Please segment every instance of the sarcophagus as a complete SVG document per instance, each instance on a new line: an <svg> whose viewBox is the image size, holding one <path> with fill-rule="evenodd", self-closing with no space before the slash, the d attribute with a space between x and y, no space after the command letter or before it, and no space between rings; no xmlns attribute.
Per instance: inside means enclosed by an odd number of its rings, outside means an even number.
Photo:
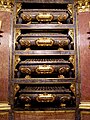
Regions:
<svg viewBox="0 0 90 120"><path fill-rule="evenodd" d="M57 9L59 10L55 9L43 9L41 10L37 9L39 10L35 9L28 9L30 10L26 9L28 10L24 9L21 9L17 15L17 23L20 24L31 24L35 23L33 24L37 23L35 24L40 23L49 23L47 22L52 23L67 24L72 24L73 22L72 15L69 10L70 9Z"/></svg>
<svg viewBox="0 0 90 120"><path fill-rule="evenodd" d="M45 77L52 78L70 78L72 77L73 79L74 75L74 67L72 63L71 64L70 60L67 60L59 58L60 57L53 58L53 55L50 59L50 55L49 57L47 56L48 57L43 56L45 57L40 56L42 57L36 57L33 59L34 58L30 59L27 59L27 57L24 61L22 57L21 60L16 66L15 73L16 73L15 76L17 78L47 78ZM72 57L68 58L70 59Z"/></svg>
<svg viewBox="0 0 90 120"><path fill-rule="evenodd" d="M37 85L33 84L34 85L22 84L14 86L20 88L16 91L15 92L15 103L16 109L18 106L18 108L22 106L23 109L34 108L36 108L42 106L42 108L58 108L65 107L63 108L71 107L75 107L75 100L76 102L75 94L75 90L74 86L72 89L72 84L68 83L70 84L60 84L56 85L58 84L53 85L49 84L41 85L42 84Z"/></svg>
<svg viewBox="0 0 90 120"><path fill-rule="evenodd" d="M57 32L55 33L51 33L51 31L48 32L48 34L44 32L42 33L35 32L35 31L30 33L30 31L28 30L26 30L26 33L22 34L20 33L23 33L23 30L19 31L20 30L17 30L16 37L15 49L18 50L74 50L74 42L73 33L73 29L71 30L72 29L67 29L65 30L61 29L60 32L55 31Z"/></svg>

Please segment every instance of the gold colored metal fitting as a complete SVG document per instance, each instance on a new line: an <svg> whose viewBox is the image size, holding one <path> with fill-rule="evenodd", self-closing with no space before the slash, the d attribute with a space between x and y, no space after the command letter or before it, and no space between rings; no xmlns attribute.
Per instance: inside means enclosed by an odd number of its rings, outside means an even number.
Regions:
<svg viewBox="0 0 90 120"><path fill-rule="evenodd" d="M48 65L40 65L36 68L36 72L39 74L49 74L53 73L54 69L52 66Z"/></svg>
<svg viewBox="0 0 90 120"><path fill-rule="evenodd" d="M18 91L19 91L20 87L18 84L15 84L14 87L14 97Z"/></svg>
<svg viewBox="0 0 90 120"><path fill-rule="evenodd" d="M26 39L23 39L23 38L19 41L21 45L21 46L30 47L30 40Z"/></svg>
<svg viewBox="0 0 90 120"><path fill-rule="evenodd" d="M74 67L75 69L75 58L72 54L69 59L69 60L72 64Z"/></svg>
<svg viewBox="0 0 90 120"><path fill-rule="evenodd" d="M69 35L72 39L73 41L74 39L74 30L72 29L70 29L68 33Z"/></svg>
<svg viewBox="0 0 90 120"><path fill-rule="evenodd" d="M54 42L55 41L51 38L50 38L42 37L44 38L40 38L36 40L36 44L39 46L52 46Z"/></svg>
<svg viewBox="0 0 90 120"><path fill-rule="evenodd" d="M22 73L31 74L31 69L27 67L20 67L19 69Z"/></svg>
<svg viewBox="0 0 90 120"><path fill-rule="evenodd" d="M68 4L67 8L68 6L68 10L72 16L73 12L73 5L72 4Z"/></svg>
<svg viewBox="0 0 90 120"><path fill-rule="evenodd" d="M54 16L49 13L39 13L36 17L37 20L40 21L45 21L43 22L48 21L49 22L53 20L54 17L52 17Z"/></svg>
<svg viewBox="0 0 90 120"><path fill-rule="evenodd" d="M78 13L81 12L89 12L90 10L90 0L83 0L85 1L79 0L77 3L77 7Z"/></svg>
<svg viewBox="0 0 90 120"><path fill-rule="evenodd" d="M16 29L15 39L17 40L17 39L21 34L21 30L20 29Z"/></svg>
<svg viewBox="0 0 90 120"><path fill-rule="evenodd" d="M15 56L15 68L17 65L21 60L19 56L17 56L19 55Z"/></svg>
<svg viewBox="0 0 90 120"><path fill-rule="evenodd" d="M51 94L45 93L43 94L39 94L36 98L37 101L40 102L53 102L55 100L55 96Z"/></svg>
<svg viewBox="0 0 90 120"><path fill-rule="evenodd" d="M0 0L0 11L6 11L11 12L13 10L14 0Z"/></svg>
<svg viewBox="0 0 90 120"><path fill-rule="evenodd" d="M17 15L20 10L21 8L21 3L17 3L16 5L16 9Z"/></svg>

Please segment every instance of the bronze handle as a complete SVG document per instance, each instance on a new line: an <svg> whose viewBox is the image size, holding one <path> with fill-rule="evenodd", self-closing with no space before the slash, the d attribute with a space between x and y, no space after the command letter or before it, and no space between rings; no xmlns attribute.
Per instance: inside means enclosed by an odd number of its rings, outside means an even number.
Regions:
<svg viewBox="0 0 90 120"><path fill-rule="evenodd" d="M54 17L52 17L54 16L49 13L39 13L36 17L37 20L40 21L52 21Z"/></svg>
<svg viewBox="0 0 90 120"><path fill-rule="evenodd" d="M54 68L52 66L48 65L40 65L36 68L36 72L39 74L51 74L54 70Z"/></svg>
<svg viewBox="0 0 90 120"><path fill-rule="evenodd" d="M53 102L55 100L55 96L51 94L45 93L43 94L39 94L36 98L37 101L40 102Z"/></svg>
<svg viewBox="0 0 90 120"><path fill-rule="evenodd" d="M37 47L38 46L52 46L54 42L53 39L49 38L48 38L42 37L44 38L40 38L36 40Z"/></svg>

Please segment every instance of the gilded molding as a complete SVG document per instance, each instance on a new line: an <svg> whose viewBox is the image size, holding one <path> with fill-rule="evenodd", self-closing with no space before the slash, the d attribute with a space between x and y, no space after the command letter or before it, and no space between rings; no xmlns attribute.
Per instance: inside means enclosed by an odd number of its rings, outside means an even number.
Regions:
<svg viewBox="0 0 90 120"><path fill-rule="evenodd" d="M14 0L0 0L0 11L6 11L11 12L13 10Z"/></svg>
<svg viewBox="0 0 90 120"><path fill-rule="evenodd" d="M11 106L7 103L0 103L0 110L10 110L11 108Z"/></svg>
<svg viewBox="0 0 90 120"><path fill-rule="evenodd" d="M79 14L79 12L89 12L90 10L90 0L83 0L85 1L81 0L78 0L76 3L77 9Z"/></svg>
<svg viewBox="0 0 90 120"><path fill-rule="evenodd" d="M90 102L81 102L81 104L79 106L80 109L90 109Z"/></svg>

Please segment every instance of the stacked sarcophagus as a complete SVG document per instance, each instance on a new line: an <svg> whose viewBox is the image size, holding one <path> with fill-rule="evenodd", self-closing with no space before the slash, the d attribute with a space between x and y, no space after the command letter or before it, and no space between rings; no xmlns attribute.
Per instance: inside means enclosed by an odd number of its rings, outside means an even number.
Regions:
<svg viewBox="0 0 90 120"><path fill-rule="evenodd" d="M12 83L14 87L13 94L13 108L17 110L51 110L58 109L56 110L62 109L60 110L67 109L75 109L78 102L77 98L78 90L76 86L78 86L78 68L77 70L78 65L77 46L76 48L77 43L76 34L76 20L73 2L73 0L69 1L70 0L64 0L61 2L54 3L52 0L49 4L45 1L37 1L33 3L32 1L24 0L24 2L20 1L16 1L15 6L14 32L13 48L12 61L13 59L12 66Z"/></svg>

